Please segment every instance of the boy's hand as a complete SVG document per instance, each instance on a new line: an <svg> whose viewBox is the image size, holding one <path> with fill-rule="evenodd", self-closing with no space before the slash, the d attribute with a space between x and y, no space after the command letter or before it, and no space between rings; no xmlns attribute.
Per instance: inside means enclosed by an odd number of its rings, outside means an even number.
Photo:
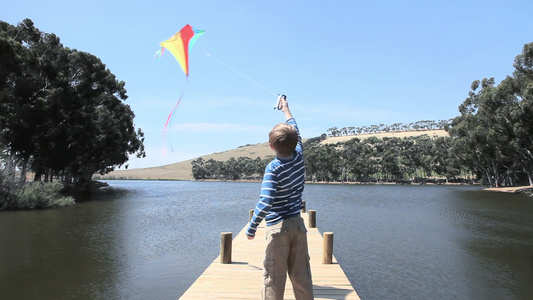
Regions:
<svg viewBox="0 0 533 300"><path fill-rule="evenodd" d="M287 120L293 117L291 113L288 104L288 100L287 102L286 98L282 98L280 102L281 107L282 107L281 109L285 115L285 116Z"/></svg>
<svg viewBox="0 0 533 300"><path fill-rule="evenodd" d="M280 100L280 103L281 109L284 113L287 110L289 110L288 103L288 102L285 97Z"/></svg>
<svg viewBox="0 0 533 300"><path fill-rule="evenodd" d="M247 235L248 240L253 240L255 236L251 236Z"/></svg>

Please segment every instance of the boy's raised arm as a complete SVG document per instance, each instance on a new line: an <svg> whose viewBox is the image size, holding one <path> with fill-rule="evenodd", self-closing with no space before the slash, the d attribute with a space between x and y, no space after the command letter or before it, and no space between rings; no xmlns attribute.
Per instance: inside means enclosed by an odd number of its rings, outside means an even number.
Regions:
<svg viewBox="0 0 533 300"><path fill-rule="evenodd" d="M285 98L282 98L280 103L282 107L282 112L283 110L286 120L287 120L293 117L291 113L289 108L288 103Z"/></svg>

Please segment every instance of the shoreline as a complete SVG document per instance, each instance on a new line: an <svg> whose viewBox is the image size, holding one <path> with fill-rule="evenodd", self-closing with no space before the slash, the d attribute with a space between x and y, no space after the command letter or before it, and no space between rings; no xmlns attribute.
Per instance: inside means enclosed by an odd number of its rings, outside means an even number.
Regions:
<svg viewBox="0 0 533 300"><path fill-rule="evenodd" d="M533 184L529 186L507 187L497 187L485 188L486 191L494 192L513 193L529 193L533 196Z"/></svg>
<svg viewBox="0 0 533 300"><path fill-rule="evenodd" d="M117 180L142 180L165 181L194 181L217 182L241 182L260 183L262 180L226 180L208 179L196 180L193 178L173 178L169 177L165 178L161 178L125 177L118 176L116 177L108 176L102 176L94 181ZM344 185L342 184L351 185L439 185L456 186L460 185L479 186L483 185L479 183L429 183L408 183L386 182L337 182L315 181L306 181L306 184L321 184ZM506 187L485 187L483 191L506 193L521 193L533 195L533 184L528 186Z"/></svg>

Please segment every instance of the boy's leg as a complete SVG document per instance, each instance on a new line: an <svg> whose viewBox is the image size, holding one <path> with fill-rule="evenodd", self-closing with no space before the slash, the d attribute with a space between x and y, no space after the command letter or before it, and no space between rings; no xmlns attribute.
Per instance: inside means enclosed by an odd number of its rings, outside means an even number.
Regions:
<svg viewBox="0 0 533 300"><path fill-rule="evenodd" d="M277 224L266 228L266 244L264 266L264 279L262 291L262 299L267 300L279 300L283 299L285 287L287 270L287 259L289 255L290 247L289 233L287 231L283 226L284 221Z"/></svg>
<svg viewBox="0 0 533 300"><path fill-rule="evenodd" d="M288 263L288 268L289 276L291 280L295 297L298 300L310 300L314 299L312 278L309 260L307 237L307 231L301 217L299 217L298 223L293 232L292 239L292 245Z"/></svg>

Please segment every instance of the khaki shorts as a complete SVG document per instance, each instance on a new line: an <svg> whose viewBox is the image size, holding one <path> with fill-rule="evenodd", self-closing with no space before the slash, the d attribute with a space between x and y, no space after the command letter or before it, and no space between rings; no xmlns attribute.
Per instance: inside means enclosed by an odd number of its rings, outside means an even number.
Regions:
<svg viewBox="0 0 533 300"><path fill-rule="evenodd" d="M262 299L272 299L279 300L283 299L287 274L288 274L293 286L294 295L297 300L309 300L313 299L313 289L311 271L309 261L307 238L307 230L300 215L283 221L277 224L266 227L266 245L264 265L264 282L262 292Z"/></svg>

